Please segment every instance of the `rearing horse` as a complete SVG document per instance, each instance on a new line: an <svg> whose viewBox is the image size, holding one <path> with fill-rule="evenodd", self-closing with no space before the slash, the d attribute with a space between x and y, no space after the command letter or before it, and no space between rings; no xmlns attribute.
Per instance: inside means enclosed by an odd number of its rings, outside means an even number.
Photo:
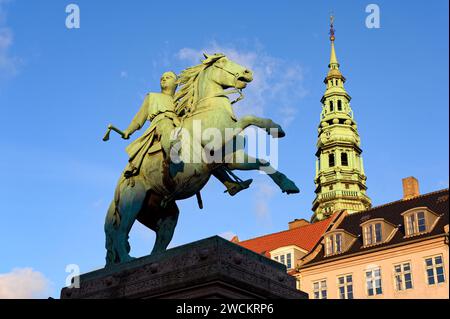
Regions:
<svg viewBox="0 0 450 319"><path fill-rule="evenodd" d="M168 173L168 169L161 150L145 155L139 175L127 178L122 174L116 187L114 197L108 210L105 222L106 248L106 266L131 260L128 235L136 219L156 233L156 240L151 254L165 251L173 236L179 213L176 201L194 196L205 186L217 164L206 161L189 161L184 163L184 168L172 178ZM182 72L178 81L181 87L175 96L176 110L182 117L181 131L193 137L195 123L201 123L202 132L208 129L218 130L223 138L214 138L213 142L189 140L181 147L181 158L187 153L202 159L209 153L223 149L230 140L226 140L226 129L232 129L231 140L235 140L239 133L252 124L263 129L274 138L282 137L285 135L281 127L271 120L252 116L246 116L238 120L235 116L226 89L231 88L242 90L253 80L252 72L244 67L230 60L222 54L206 56L201 64L187 69ZM263 170L287 194L300 192L295 184L283 174L271 167L269 162L251 157L242 150L234 148L231 155L237 159L238 155L245 160L228 162L223 159L227 154L222 155L222 162L229 170ZM194 147L198 141L202 147Z"/></svg>

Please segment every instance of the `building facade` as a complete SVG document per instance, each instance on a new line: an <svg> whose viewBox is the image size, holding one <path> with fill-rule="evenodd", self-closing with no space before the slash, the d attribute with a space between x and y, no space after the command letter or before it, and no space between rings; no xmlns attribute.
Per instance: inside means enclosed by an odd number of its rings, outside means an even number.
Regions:
<svg viewBox="0 0 450 319"><path fill-rule="evenodd" d="M325 220L311 224L304 220L295 220L289 224L289 230L241 241L236 236L232 241L239 245L286 265L286 271L297 279L297 288L307 293L311 299L404 299L449 298L449 190L445 189L422 195L418 193L418 182L413 176L403 180L404 199L356 213L350 213L345 210L337 211Z"/></svg>
<svg viewBox="0 0 450 319"><path fill-rule="evenodd" d="M333 225L326 231L313 249L301 259L300 266L295 274L300 282L300 289L308 293L310 298L319 299L329 298L338 299L369 298L404 299L449 298L449 248L448 244L449 232L449 190L445 189L432 193L412 196L405 190L404 199L354 214L343 211L339 212ZM405 180L407 185L414 185L418 181L411 178Z"/></svg>

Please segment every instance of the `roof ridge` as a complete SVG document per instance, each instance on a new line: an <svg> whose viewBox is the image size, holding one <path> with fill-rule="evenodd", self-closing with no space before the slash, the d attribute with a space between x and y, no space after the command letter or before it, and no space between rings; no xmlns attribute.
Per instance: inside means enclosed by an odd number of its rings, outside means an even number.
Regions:
<svg viewBox="0 0 450 319"><path fill-rule="evenodd" d="M238 243L242 243L266 237L280 234L288 232L297 230L310 226L317 225L321 223L323 223L327 221L329 224L330 220L328 219L324 220L319 222L313 223L295 228L281 231L268 234L256 237L241 241Z"/></svg>
<svg viewBox="0 0 450 319"><path fill-rule="evenodd" d="M376 209L388 206L401 202L405 202L416 199L431 195L433 195L442 192L449 191L449 188L444 188L446 189L442 189L424 194L419 195L411 198L406 199L402 199L391 202L384 204L372 207L366 210L356 212L349 215L349 216L356 215L364 213L369 212Z"/></svg>

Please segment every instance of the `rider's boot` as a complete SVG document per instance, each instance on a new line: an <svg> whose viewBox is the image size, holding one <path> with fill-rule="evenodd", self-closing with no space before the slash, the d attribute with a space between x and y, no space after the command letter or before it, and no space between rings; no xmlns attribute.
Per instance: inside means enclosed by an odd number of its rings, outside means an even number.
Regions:
<svg viewBox="0 0 450 319"><path fill-rule="evenodd" d="M215 177L224 184L227 189L225 192L227 192L232 196L236 195L236 194L242 190L249 188L249 187L253 180L251 179L245 181L239 182L233 180L222 166L220 166L212 171L212 175Z"/></svg>

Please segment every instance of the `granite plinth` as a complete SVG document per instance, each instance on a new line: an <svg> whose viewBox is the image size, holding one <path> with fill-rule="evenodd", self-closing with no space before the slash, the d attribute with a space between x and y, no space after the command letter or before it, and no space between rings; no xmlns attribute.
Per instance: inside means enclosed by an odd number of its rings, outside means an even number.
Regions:
<svg viewBox="0 0 450 319"><path fill-rule="evenodd" d="M163 253L144 257L125 263L87 273L80 276L80 288L63 288L61 292L61 299L93 298L97 299L112 298L155 298L188 299L194 298L269 299L277 298L286 299L304 299L308 298L307 294L296 289L295 278L287 274L285 266L266 257L255 253L220 237L216 236L170 249Z"/></svg>

